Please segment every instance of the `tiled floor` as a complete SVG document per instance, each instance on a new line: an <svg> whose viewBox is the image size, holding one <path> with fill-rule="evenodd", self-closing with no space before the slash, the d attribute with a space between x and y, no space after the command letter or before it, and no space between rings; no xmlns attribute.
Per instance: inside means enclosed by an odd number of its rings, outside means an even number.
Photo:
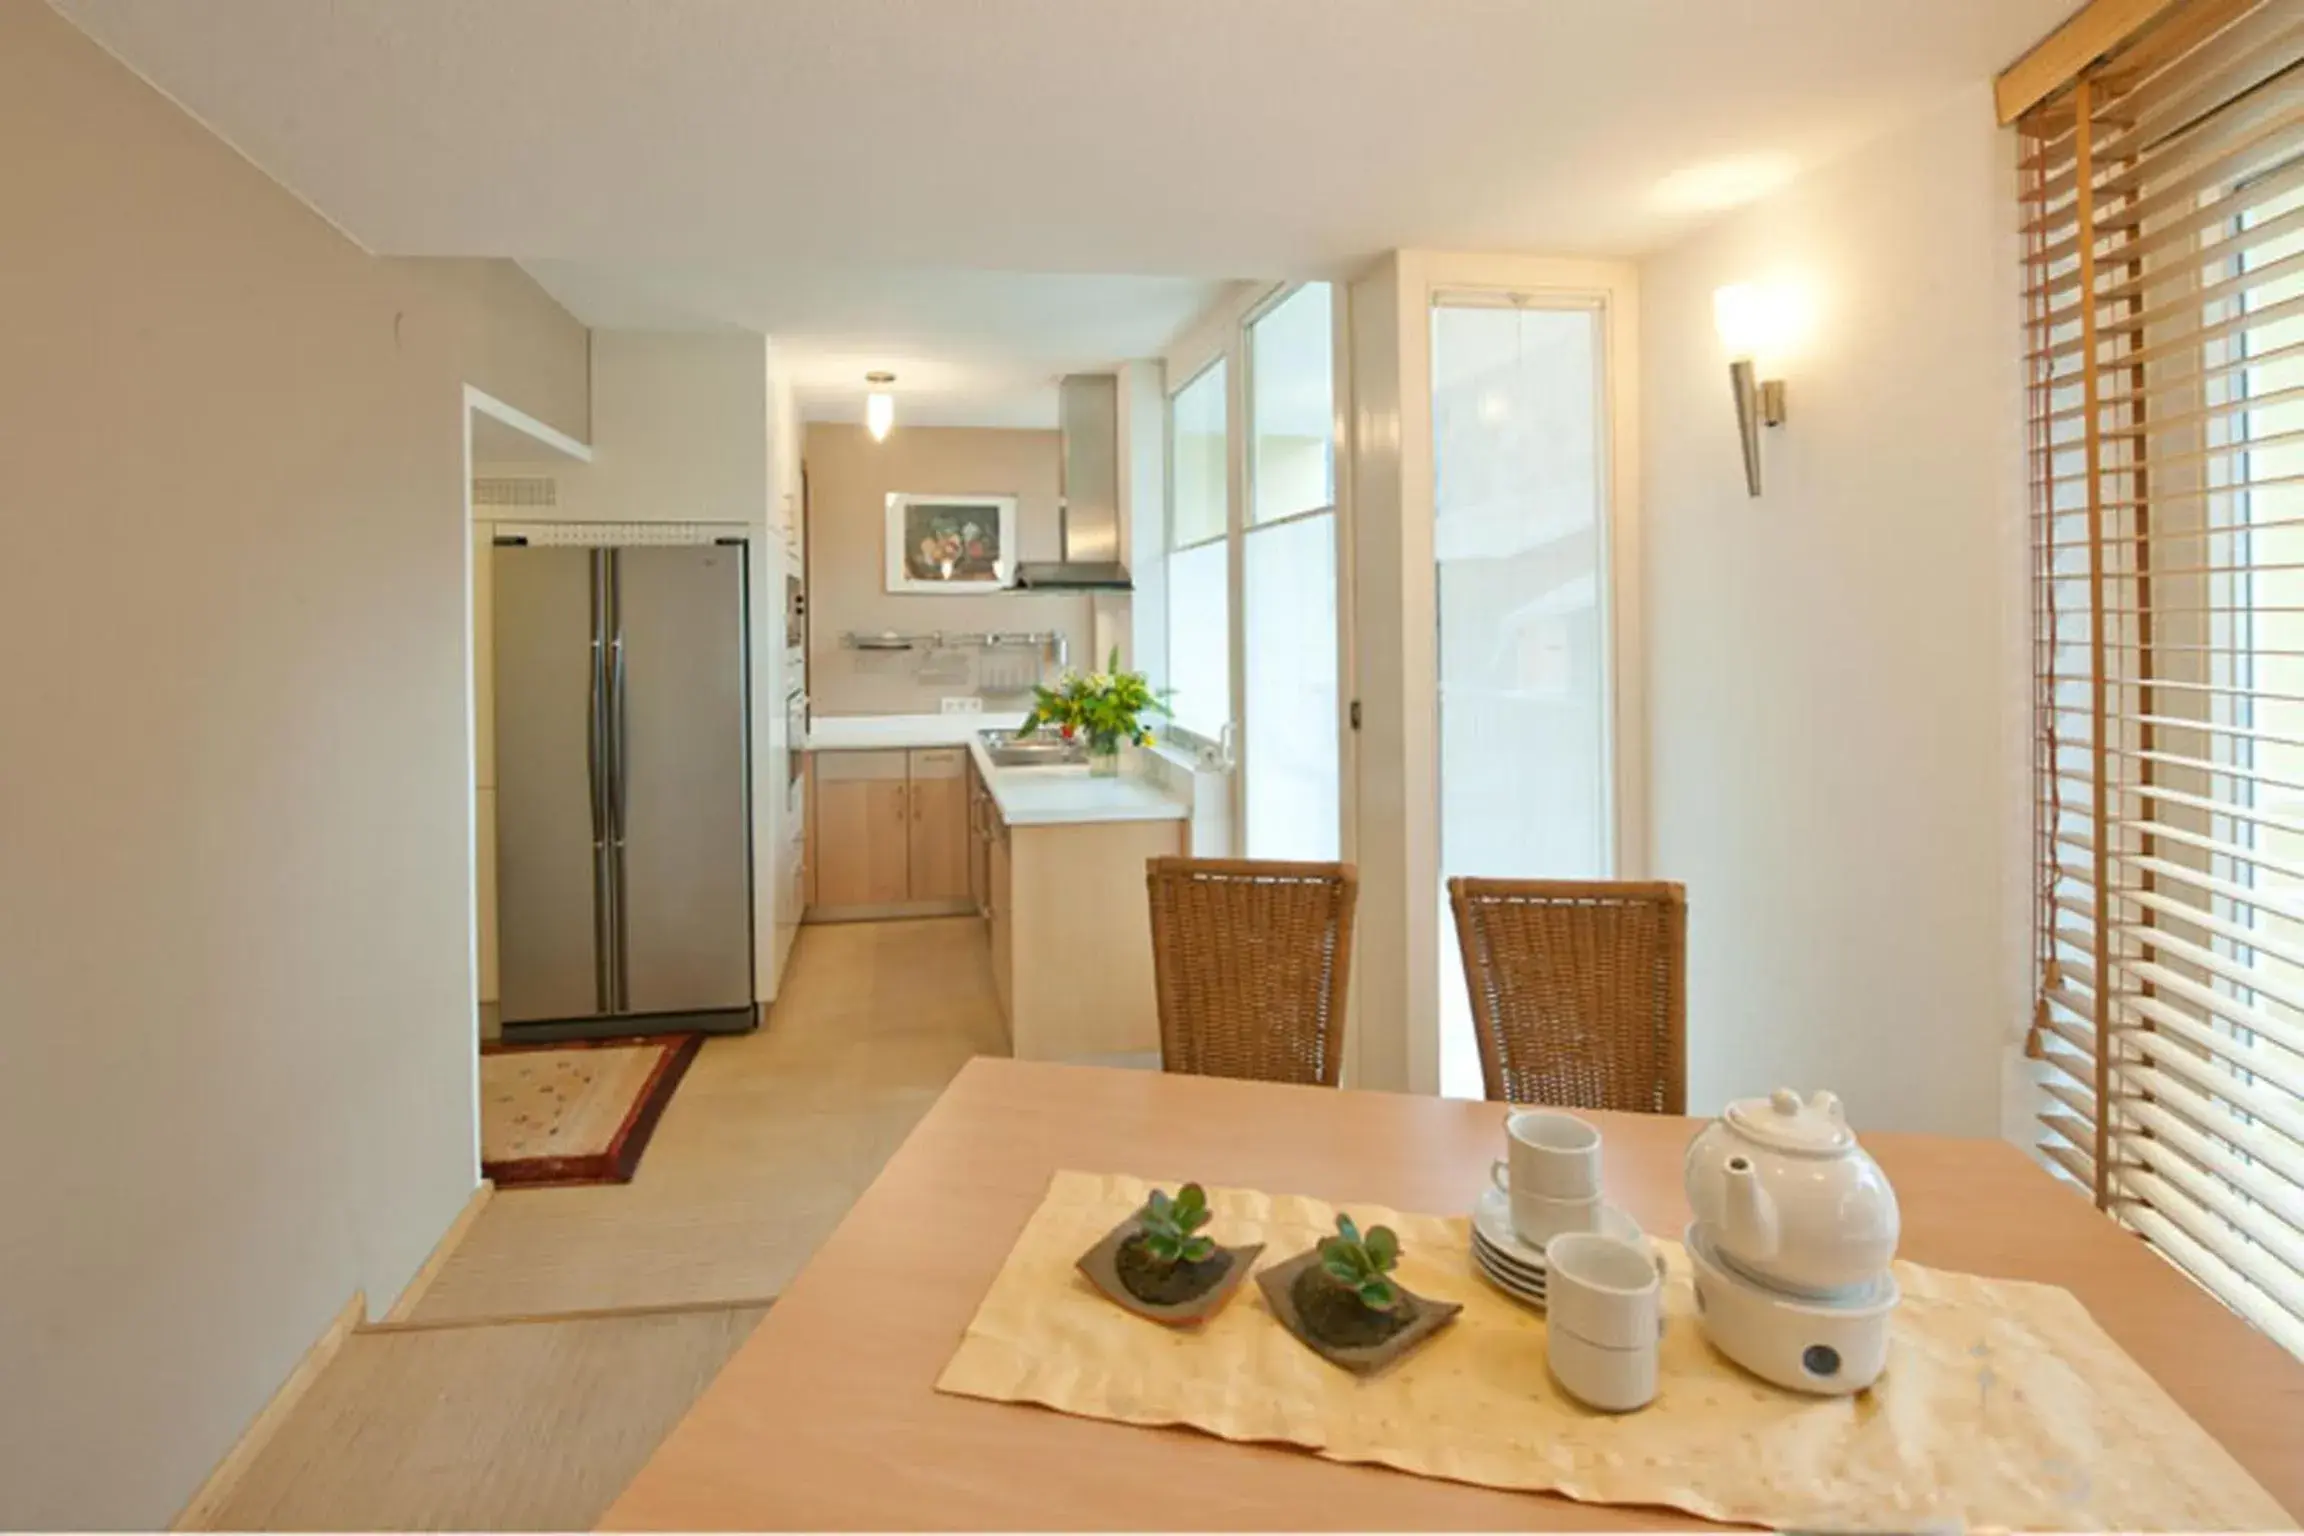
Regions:
<svg viewBox="0 0 2304 1536"><path fill-rule="evenodd" d="M969 1056L1007 1051L980 921L955 919L804 929L767 1030L707 1042L671 1103L631 1185L498 1191L404 1325L354 1333L254 1462L222 1510L222 1529L586 1529L598 1518Z"/></svg>
<svg viewBox="0 0 2304 1536"><path fill-rule="evenodd" d="M775 1296L842 1216L961 1065L973 1054L1006 1052L981 922L961 919L809 927L802 932L768 1029L751 1035L708 1040L673 1099L630 1185L499 1191L412 1314L419 1322L712 1301L751 1302Z"/></svg>

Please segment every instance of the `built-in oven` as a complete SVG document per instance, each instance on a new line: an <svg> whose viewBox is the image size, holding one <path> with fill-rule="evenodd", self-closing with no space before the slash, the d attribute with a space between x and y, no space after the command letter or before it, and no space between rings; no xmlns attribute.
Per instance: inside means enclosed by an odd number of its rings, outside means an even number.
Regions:
<svg viewBox="0 0 2304 1536"><path fill-rule="evenodd" d="M786 709L788 778L787 783L788 806L795 811L800 809L801 788L805 767L805 743L808 726L809 699L804 690L795 688L788 696Z"/></svg>

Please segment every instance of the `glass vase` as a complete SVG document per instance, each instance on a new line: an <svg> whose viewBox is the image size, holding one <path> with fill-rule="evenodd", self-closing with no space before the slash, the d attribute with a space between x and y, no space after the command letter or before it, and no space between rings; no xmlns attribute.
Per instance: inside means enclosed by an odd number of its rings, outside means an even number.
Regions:
<svg viewBox="0 0 2304 1536"><path fill-rule="evenodd" d="M1088 760L1090 777L1115 778L1120 775L1121 743L1117 737L1102 737L1092 736L1089 743Z"/></svg>

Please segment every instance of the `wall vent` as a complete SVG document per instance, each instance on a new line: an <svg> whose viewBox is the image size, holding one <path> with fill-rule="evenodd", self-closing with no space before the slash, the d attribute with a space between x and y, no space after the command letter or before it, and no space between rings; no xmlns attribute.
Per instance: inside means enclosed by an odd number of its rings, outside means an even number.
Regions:
<svg viewBox="0 0 2304 1536"><path fill-rule="evenodd" d="M554 479L544 476L474 477L472 484L472 500L475 507L557 508L557 485Z"/></svg>

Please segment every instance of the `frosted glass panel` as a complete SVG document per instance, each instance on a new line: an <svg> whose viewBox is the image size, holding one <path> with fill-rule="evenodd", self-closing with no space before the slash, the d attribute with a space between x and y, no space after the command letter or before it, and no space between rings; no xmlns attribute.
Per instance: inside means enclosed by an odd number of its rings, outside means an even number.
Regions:
<svg viewBox="0 0 2304 1536"><path fill-rule="evenodd" d="M1303 285L1253 324L1249 330L1251 523L1263 523L1334 505L1333 421L1332 292L1325 282Z"/></svg>
<svg viewBox="0 0 2304 1536"><path fill-rule="evenodd" d="M1611 872L1605 642L1600 319L1591 311L1441 305L1432 318L1439 644L1440 856L1443 875L1605 879ZM1482 1086L1466 991L1442 889L1441 1044L1442 1092L1477 1098Z"/></svg>
<svg viewBox="0 0 2304 1536"><path fill-rule="evenodd" d="M1246 852L1252 859L1331 860L1339 853L1336 564L1336 517L1330 512L1248 532L1244 542L1245 752Z"/></svg>
<svg viewBox="0 0 2304 1536"><path fill-rule="evenodd" d="M1171 399L1171 493L1170 548L1180 548L1225 535L1228 523L1227 396L1226 367L1220 360L1199 374Z"/></svg>
<svg viewBox="0 0 2304 1536"><path fill-rule="evenodd" d="M1169 685L1173 690L1170 706L1178 723L1206 737L1216 738L1230 719L1229 613L1227 543L1221 539L1170 555L1168 565L1169 613Z"/></svg>

